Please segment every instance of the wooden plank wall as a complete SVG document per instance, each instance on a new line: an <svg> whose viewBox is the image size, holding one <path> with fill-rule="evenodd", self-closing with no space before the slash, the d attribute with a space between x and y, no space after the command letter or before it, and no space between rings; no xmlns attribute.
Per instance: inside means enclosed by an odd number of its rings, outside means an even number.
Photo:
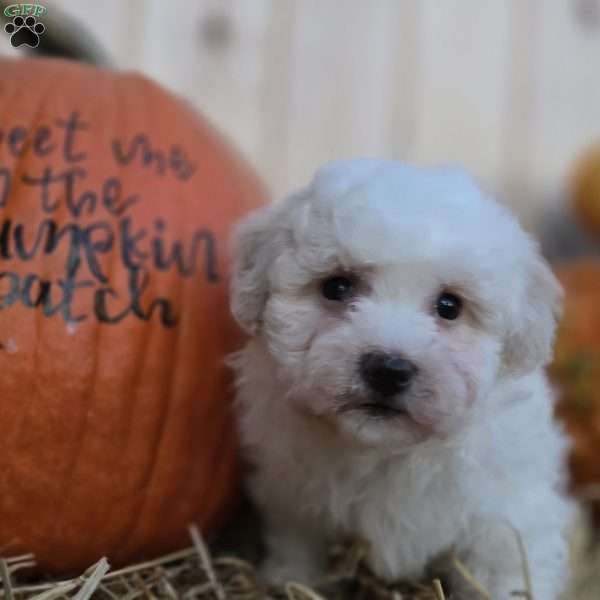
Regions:
<svg viewBox="0 0 600 600"><path fill-rule="evenodd" d="M600 140L600 0L102 0L55 0L49 7L57 6L80 20L105 47L118 68L142 70L188 98L234 140L267 181L276 197L305 182L317 165L336 156L379 155L424 162L461 162L516 209L528 225L535 225L546 206L561 199L566 177L578 153L592 140ZM14 54L4 35L0 52Z"/></svg>

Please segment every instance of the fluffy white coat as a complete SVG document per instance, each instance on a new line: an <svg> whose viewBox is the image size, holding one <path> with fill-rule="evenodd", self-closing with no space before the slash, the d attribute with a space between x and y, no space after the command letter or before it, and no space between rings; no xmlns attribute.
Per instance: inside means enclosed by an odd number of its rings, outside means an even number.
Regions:
<svg viewBox="0 0 600 600"><path fill-rule="evenodd" d="M525 543L536 600L554 600L567 579L567 546L563 535L572 511L562 492L564 437L553 421L553 401L542 367L549 361L561 300L560 288L532 242L506 210L485 196L462 170L447 168L430 169L367 159L335 162L321 169L307 188L250 216L239 227L235 238L232 310L252 338L234 360L237 377L239 429L251 470L248 487L265 518L269 555L265 568L266 577L313 582L323 572L328 544L337 539L358 538L369 544L369 563L380 576L391 578L422 576L428 567L438 568L461 598L480 597L445 561L450 552L458 557L495 600L507 600L525 585L515 529ZM383 417L361 410L371 395L358 370L360 357L371 350L401 353L418 366L418 377L401 399L405 415ZM355 290L347 302L333 302L322 297L322 282L339 274L351 277ZM446 290L462 298L464 308L458 319L446 322L435 312L436 298Z"/></svg>

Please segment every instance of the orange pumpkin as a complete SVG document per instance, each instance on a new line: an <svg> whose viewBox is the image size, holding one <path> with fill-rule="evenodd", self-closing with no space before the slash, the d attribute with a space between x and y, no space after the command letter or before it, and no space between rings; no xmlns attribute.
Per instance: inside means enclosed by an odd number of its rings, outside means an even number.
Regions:
<svg viewBox="0 0 600 600"><path fill-rule="evenodd" d="M573 438L571 461L572 484L576 489L600 482L600 260L587 259L564 265L556 271L565 291L565 309L556 340L554 360L549 372L561 391L557 409Z"/></svg>
<svg viewBox="0 0 600 600"><path fill-rule="evenodd" d="M226 242L233 222L261 202L264 193L254 176L210 126L179 100L142 76L97 70L64 61L1 60L0 95L0 555L34 552L42 568L54 571L83 568L104 554L115 564L173 549L187 540L187 525L195 521L208 533L223 519L236 496L236 443L229 407L230 381L222 359L240 343L228 311Z"/></svg>
<svg viewBox="0 0 600 600"><path fill-rule="evenodd" d="M571 182L573 204L580 222L587 230L596 236L600 236L600 144L596 144L587 150L577 164Z"/></svg>

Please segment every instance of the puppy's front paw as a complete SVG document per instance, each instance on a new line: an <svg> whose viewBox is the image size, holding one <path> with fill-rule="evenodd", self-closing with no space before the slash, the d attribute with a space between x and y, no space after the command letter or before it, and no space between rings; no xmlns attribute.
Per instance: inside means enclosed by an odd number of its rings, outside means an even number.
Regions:
<svg viewBox="0 0 600 600"><path fill-rule="evenodd" d="M267 557L260 570L263 578L268 583L279 584L291 581L308 585L313 585L319 581L324 573L327 560L327 544L318 528L310 522L295 522L290 518L283 518L277 523L268 524L265 539L267 550Z"/></svg>
<svg viewBox="0 0 600 600"><path fill-rule="evenodd" d="M303 561L295 562L286 561L278 557L272 557L267 559L260 569L260 573L263 580L270 584L279 585L291 581L308 585L315 585L320 579L322 575L322 569L315 563Z"/></svg>

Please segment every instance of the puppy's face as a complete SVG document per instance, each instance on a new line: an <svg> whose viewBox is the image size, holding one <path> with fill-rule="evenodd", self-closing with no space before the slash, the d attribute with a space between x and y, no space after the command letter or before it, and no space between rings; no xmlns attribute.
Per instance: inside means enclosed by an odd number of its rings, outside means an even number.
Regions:
<svg viewBox="0 0 600 600"><path fill-rule="evenodd" d="M353 161L335 164L318 173L310 188L251 218L240 228L233 285L233 310L238 319L269 352L273 374L284 392L276 401L290 403L294 410L323 419L340 434L367 446L409 447L433 436L446 436L490 408L493 388L502 377L517 376L539 367L548 359L559 301L559 288L526 235L506 212L484 197L464 175L455 171L417 169L386 162Z"/></svg>

